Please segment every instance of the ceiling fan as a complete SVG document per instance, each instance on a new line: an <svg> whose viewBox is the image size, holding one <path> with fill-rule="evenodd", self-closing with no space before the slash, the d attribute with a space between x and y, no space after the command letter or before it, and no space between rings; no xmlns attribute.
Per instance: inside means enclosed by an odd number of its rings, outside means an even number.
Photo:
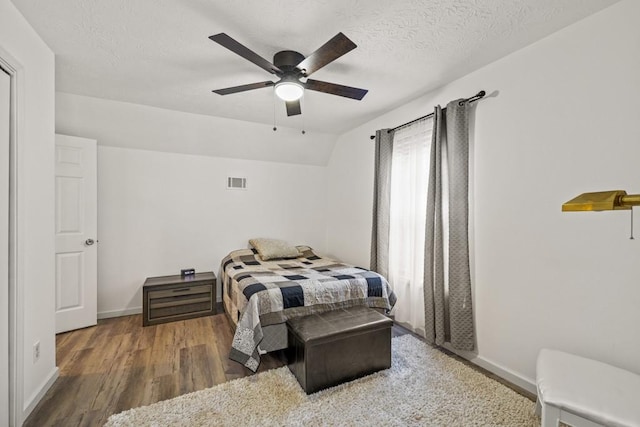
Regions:
<svg viewBox="0 0 640 427"><path fill-rule="evenodd" d="M275 82L270 80L261 82L226 88L212 91L221 95L225 95L267 87L274 86L276 95L286 103L287 116L301 115L300 99L306 89L354 99L360 100L367 94L368 90L321 81L306 78L316 71L357 47L344 33L339 33L313 53L307 57L297 52L288 50L277 52L273 58L273 63L268 61L224 33L220 33L209 37L213 41L280 78Z"/></svg>

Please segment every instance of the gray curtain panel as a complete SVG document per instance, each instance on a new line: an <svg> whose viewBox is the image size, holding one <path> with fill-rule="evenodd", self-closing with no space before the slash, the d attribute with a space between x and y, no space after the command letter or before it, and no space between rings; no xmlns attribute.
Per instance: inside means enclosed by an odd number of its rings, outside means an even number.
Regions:
<svg viewBox="0 0 640 427"><path fill-rule="evenodd" d="M451 343L454 349L470 351L474 349L475 343L472 304L468 238L469 164L469 104L461 99L448 104L446 113L447 127L447 148L449 188L449 292L449 321Z"/></svg>
<svg viewBox="0 0 640 427"><path fill-rule="evenodd" d="M381 129L376 132L375 145L375 164L374 181L373 212L370 269L377 272L383 276L388 278L389 258L389 236L391 173L392 156L393 132L388 132L388 129Z"/></svg>
<svg viewBox="0 0 640 427"><path fill-rule="evenodd" d="M455 349L471 351L475 346L469 262L468 233L468 160L469 153L468 103L463 100L456 100L449 103L446 108L446 121L442 115L442 110L439 106L435 108L427 204L427 214L425 244L425 278L424 282L425 304L425 328L427 341L439 345L449 340ZM442 208L442 173L443 149L446 149L448 170L449 244L448 262L449 266L448 289L445 289L444 268Z"/></svg>

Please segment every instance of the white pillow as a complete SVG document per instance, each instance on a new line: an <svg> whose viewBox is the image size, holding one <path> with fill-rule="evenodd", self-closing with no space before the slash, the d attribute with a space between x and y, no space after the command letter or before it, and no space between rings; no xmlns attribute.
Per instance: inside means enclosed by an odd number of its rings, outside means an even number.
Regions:
<svg viewBox="0 0 640 427"><path fill-rule="evenodd" d="M287 258L295 258L301 256L301 254L298 249L294 246L289 245L286 241L275 239L258 238L254 239L250 239L249 244L258 251L261 259L265 261L270 259Z"/></svg>

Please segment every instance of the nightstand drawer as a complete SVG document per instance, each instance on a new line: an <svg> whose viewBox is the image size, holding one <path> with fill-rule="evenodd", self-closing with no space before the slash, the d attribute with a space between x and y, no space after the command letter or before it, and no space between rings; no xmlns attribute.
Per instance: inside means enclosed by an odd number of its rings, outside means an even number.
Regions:
<svg viewBox="0 0 640 427"><path fill-rule="evenodd" d="M211 312L212 308L212 303L210 299L208 301L200 302L194 302L186 304L154 308L152 305L149 310L149 320L151 321L156 319L169 318L179 315L187 314L191 314L195 315L202 312Z"/></svg>
<svg viewBox="0 0 640 427"><path fill-rule="evenodd" d="M211 293L212 285L193 285L195 286L190 286L167 290L149 291L149 298L152 300L162 298L171 298L202 293Z"/></svg>
<svg viewBox="0 0 640 427"><path fill-rule="evenodd" d="M211 296L207 294L197 294L195 295L190 295L179 297L169 298L151 299L149 302L149 309L155 309L164 308L176 306L186 305L198 303L211 301Z"/></svg>

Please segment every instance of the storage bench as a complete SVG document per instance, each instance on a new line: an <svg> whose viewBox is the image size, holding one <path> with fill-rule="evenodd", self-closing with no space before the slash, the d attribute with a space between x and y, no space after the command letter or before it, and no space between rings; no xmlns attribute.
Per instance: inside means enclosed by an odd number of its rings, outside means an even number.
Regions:
<svg viewBox="0 0 640 427"><path fill-rule="evenodd" d="M391 336L392 320L370 308L361 306L342 309L287 320L289 346L288 353L289 368L307 394L373 373L391 367Z"/></svg>

